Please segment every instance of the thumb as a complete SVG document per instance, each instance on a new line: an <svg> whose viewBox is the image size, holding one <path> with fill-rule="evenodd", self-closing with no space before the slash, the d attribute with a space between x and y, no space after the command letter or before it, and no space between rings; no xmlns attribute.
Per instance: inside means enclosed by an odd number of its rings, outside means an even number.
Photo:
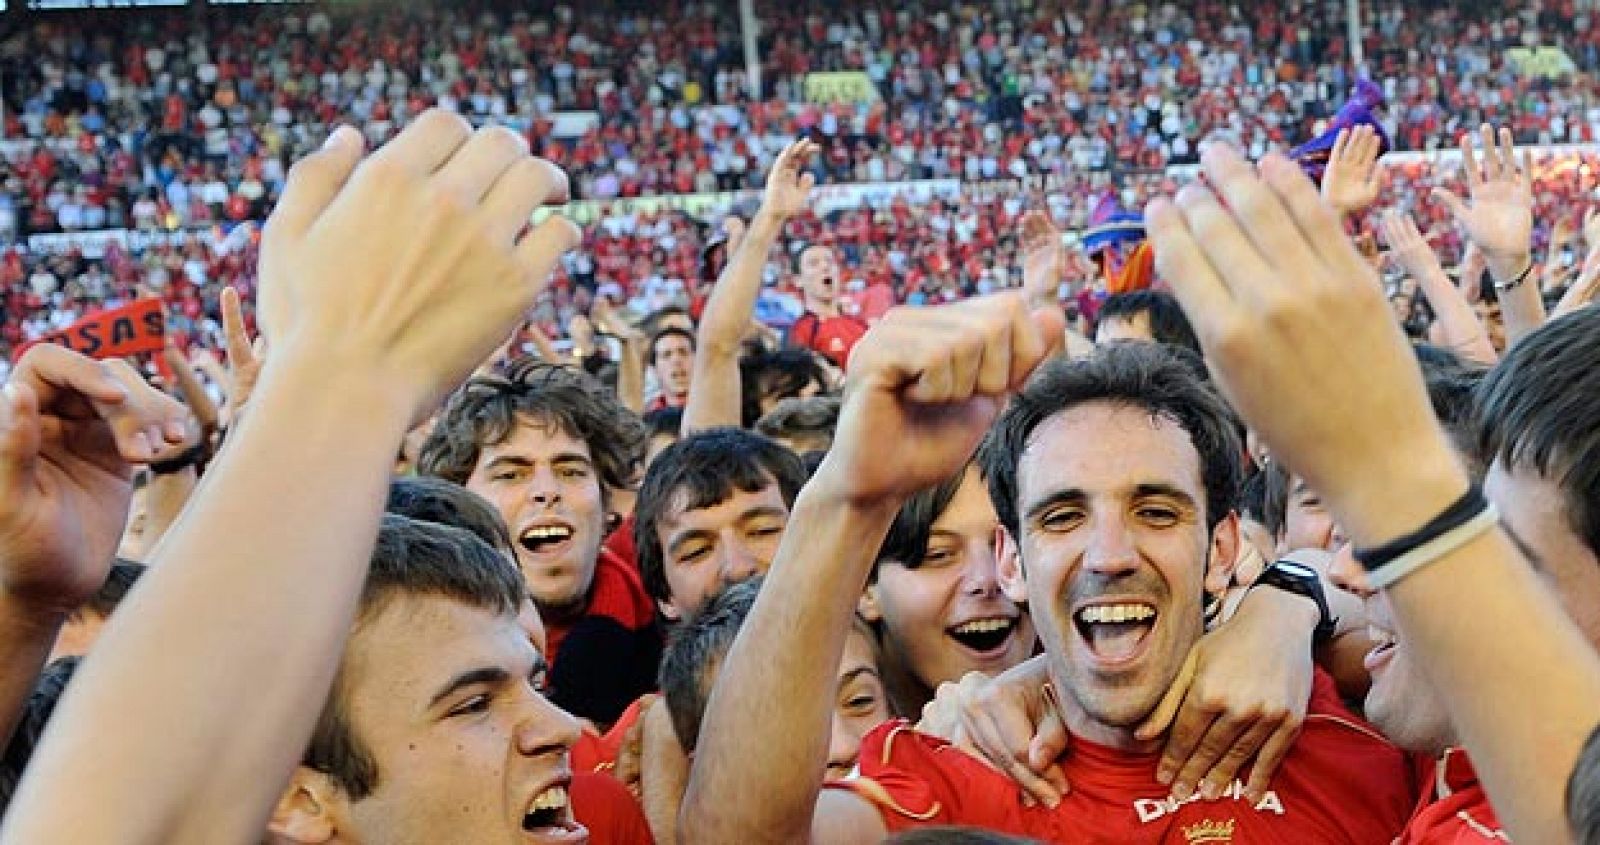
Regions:
<svg viewBox="0 0 1600 845"><path fill-rule="evenodd" d="M1137 728L1134 735L1136 739L1147 741L1159 737L1170 728L1193 681L1197 664L1198 646L1190 651L1178 675L1151 715Z"/></svg>
<svg viewBox="0 0 1600 845"><path fill-rule="evenodd" d="M32 388L19 382L13 382L6 385L0 393L0 497L9 502L21 502L27 496L42 444L42 436L38 397Z"/></svg>

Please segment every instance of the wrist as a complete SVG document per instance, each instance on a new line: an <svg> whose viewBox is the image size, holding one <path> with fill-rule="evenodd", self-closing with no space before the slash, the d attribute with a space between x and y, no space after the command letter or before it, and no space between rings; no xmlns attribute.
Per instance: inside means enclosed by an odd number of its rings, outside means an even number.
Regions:
<svg viewBox="0 0 1600 845"><path fill-rule="evenodd" d="M319 352L315 354L286 348L280 354L276 349L263 368L250 402L253 413L269 405L282 405L282 412L294 419L360 428L364 437L386 439L392 436L397 448L424 399L416 395L402 374L384 375L386 367L364 356L348 356ZM259 418L260 414L252 413L247 418Z"/></svg>
<svg viewBox="0 0 1600 845"><path fill-rule="evenodd" d="M1259 620L1277 630L1301 634L1310 639L1321 620L1321 612L1315 601L1307 596L1299 595L1280 589L1249 589L1230 620L1248 621Z"/></svg>
<svg viewBox="0 0 1600 845"><path fill-rule="evenodd" d="M1531 267L1533 262L1531 251L1521 251L1516 253L1502 254L1495 254L1485 253L1485 263L1495 282L1500 285L1508 284L1514 281Z"/></svg>
<svg viewBox="0 0 1600 845"><path fill-rule="evenodd" d="M1371 483L1330 498L1334 512L1349 538L1357 547L1368 548L1385 544L1422 526L1460 497L1471 486L1466 472L1446 446L1441 442L1435 450L1418 450L1410 453L1417 456L1388 463L1383 466L1403 469L1399 474L1391 471L1369 473Z"/></svg>
<svg viewBox="0 0 1600 845"><path fill-rule="evenodd" d="M790 215L778 211L767 206L763 205L752 219L746 234L750 235L759 232L763 234L776 234L786 223Z"/></svg>
<svg viewBox="0 0 1600 845"><path fill-rule="evenodd" d="M53 641L72 611L62 606L69 602L54 603L25 599L7 592L0 592L0 633L0 639L12 644L33 641Z"/></svg>

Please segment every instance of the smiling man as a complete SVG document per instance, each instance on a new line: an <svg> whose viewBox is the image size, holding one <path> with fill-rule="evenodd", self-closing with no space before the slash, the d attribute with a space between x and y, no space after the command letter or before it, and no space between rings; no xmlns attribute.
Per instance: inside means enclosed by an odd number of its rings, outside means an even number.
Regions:
<svg viewBox="0 0 1600 845"><path fill-rule="evenodd" d="M418 459L422 471L460 484L494 504L510 530L528 590L548 628L553 699L568 710L602 725L613 722L636 697L652 689L662 642L653 607L634 568L601 547L607 530L608 490L627 488L642 458L647 435L643 423L598 382L576 369L524 359L511 364L504 376L476 377L452 397Z"/></svg>
<svg viewBox="0 0 1600 845"><path fill-rule="evenodd" d="M1321 676L1302 731L1261 801L1247 801L1237 780L1213 798L1176 800L1156 776L1163 736L1136 738L1203 632L1203 597L1227 586L1239 536L1232 512L1243 450L1228 407L1188 364L1156 344L1114 344L1085 360L1055 359L1028 377L1061 330L1059 315L1024 311L1021 298L1006 295L940 308L893 311L859 347L835 446L799 499L761 596L728 656L710 704L679 828L701 841L879 842L887 832L935 824L961 824L1061 841L1254 841L1386 842L1401 828L1412 799L1404 755L1340 707L1330 681ZM1062 768L1073 789L1057 807L1028 806L1006 775L898 722L879 727L861 743L861 777L826 791L810 765L825 758L829 675L842 652L854 599L871 566L873 541L883 537L906 498L960 470L996 415L1000 397L1022 389L995 426L981 461L1002 529L998 578L1010 600L1027 603L1045 649L1062 716L1075 740ZM736 790L759 790L767 799L759 807L725 800Z"/></svg>

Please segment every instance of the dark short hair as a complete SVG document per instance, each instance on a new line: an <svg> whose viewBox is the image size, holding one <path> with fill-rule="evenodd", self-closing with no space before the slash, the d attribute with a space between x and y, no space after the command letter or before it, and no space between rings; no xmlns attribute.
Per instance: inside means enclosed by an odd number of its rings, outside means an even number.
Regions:
<svg viewBox="0 0 1600 845"><path fill-rule="evenodd" d="M799 457L782 445L760 434L724 426L695 433L662 450L648 470L636 499L634 532L638 564L647 592L661 602L671 598L665 571L665 553L658 535L660 523L669 511L704 509L724 502L737 491L755 493L776 482L785 503L791 505L807 477Z"/></svg>
<svg viewBox="0 0 1600 845"><path fill-rule="evenodd" d="M933 487L926 488L913 495L899 510L881 546L872 568L871 579L876 580L879 568L885 562L894 562L907 568L918 568L926 554L933 524L952 502L965 478L966 472L964 468Z"/></svg>
<svg viewBox="0 0 1600 845"><path fill-rule="evenodd" d="M1176 298L1166 291L1143 290L1114 294L1108 297L1102 305L1097 319L1102 322L1108 319L1131 320L1140 314L1147 314L1153 339L1160 343L1172 345L1188 350L1198 356L1202 351L1196 335Z"/></svg>
<svg viewBox="0 0 1600 845"><path fill-rule="evenodd" d="M808 349L787 348L779 350L758 352L741 357L740 364L743 426L748 427L754 426L761 416L761 398L766 397L780 399L798 397L808 384L815 383L824 388L827 383L825 372L815 353Z"/></svg>
<svg viewBox="0 0 1600 845"><path fill-rule="evenodd" d="M838 422L842 404L841 399L835 396L788 397L782 400L769 412L758 419L755 425L756 431L769 437L823 437L831 441Z"/></svg>
<svg viewBox="0 0 1600 845"><path fill-rule="evenodd" d="M1479 385L1477 409L1477 454L1486 466L1498 460L1507 467L1527 468L1555 483L1563 494L1567 521L1590 549L1600 555L1600 464L1600 365L1600 307L1591 306L1550 322L1513 345Z"/></svg>
<svg viewBox="0 0 1600 845"><path fill-rule="evenodd" d="M973 828L941 826L907 830L889 837L883 840L884 845L1036 845L1036 840Z"/></svg>
<svg viewBox="0 0 1600 845"><path fill-rule="evenodd" d="M1260 480L1261 492L1261 523L1276 541L1282 538L1287 526L1288 501L1290 497L1292 480L1289 471L1281 461L1274 460L1267 463L1257 475Z"/></svg>
<svg viewBox="0 0 1600 845"><path fill-rule="evenodd" d="M80 612L86 611L102 618L109 618L145 572L147 567L140 563L118 558L111 567L100 589L79 608Z"/></svg>
<svg viewBox="0 0 1600 845"><path fill-rule="evenodd" d="M1570 830L1575 842L1585 845L1597 845L1600 841L1600 726L1589 735L1568 781L1565 800Z"/></svg>
<svg viewBox="0 0 1600 845"><path fill-rule="evenodd" d="M723 659L732 646L743 623L753 606L764 578L759 576L730 586L713 596L701 610L675 627L664 652L659 672L659 685L681 747L687 752L694 750L708 701Z"/></svg>
<svg viewBox="0 0 1600 845"><path fill-rule="evenodd" d="M643 422L594 378L573 367L543 362L526 356L510 363L504 376L476 376L452 396L419 453L419 472L465 485L485 447L501 443L513 435L519 422L530 421L552 427L585 443L601 479L601 489L629 487L644 454L647 436Z"/></svg>
<svg viewBox="0 0 1600 845"><path fill-rule="evenodd" d="M1162 344L1122 343L1099 348L1090 356L1074 360L1058 357L1042 366L1003 412L980 451L980 461L997 514L1012 536L1021 538L1018 505L1018 464L1034 430L1049 418L1087 403L1104 402L1144 410L1153 417L1170 420L1186 431L1199 455L1208 528L1214 528L1233 510L1242 475L1242 444L1234 414L1210 383L1195 372L1193 355Z"/></svg>
<svg viewBox="0 0 1600 845"><path fill-rule="evenodd" d="M694 333L679 326L667 325L655 331L650 337L646 363L653 366L656 360L656 351L658 343L665 338L674 337L680 337L687 340L691 351L697 348L697 341Z"/></svg>
<svg viewBox="0 0 1600 845"><path fill-rule="evenodd" d="M43 670L17 717L17 725L0 756L0 818L4 814L16 792L33 754L42 740L45 730L63 694L82 662L82 656L70 656L53 661Z"/></svg>
<svg viewBox="0 0 1600 845"><path fill-rule="evenodd" d="M1474 440L1474 411L1476 391L1488 368L1464 358L1449 349L1428 344L1416 344L1414 350L1433 411L1459 452L1470 459L1476 451ZM1481 476L1482 467L1474 466L1474 476Z"/></svg>
<svg viewBox="0 0 1600 845"><path fill-rule="evenodd" d="M464 529L493 547L505 553L514 553L514 547L507 526L497 510L487 500L457 484L436 477L413 476L397 478L391 482L385 511L415 520Z"/></svg>
<svg viewBox="0 0 1600 845"><path fill-rule="evenodd" d="M642 329L648 335L653 335L661 328L666 320L672 317L680 316L688 319L691 324L696 324L697 322L690 310L678 305L666 305L650 313L642 320Z"/></svg>
<svg viewBox="0 0 1600 845"><path fill-rule="evenodd" d="M669 406L650 411L643 415L643 422L647 429L648 437L652 438L665 435L669 435L676 439L681 435L682 424L684 409L680 406Z"/></svg>
<svg viewBox="0 0 1600 845"><path fill-rule="evenodd" d="M1247 517L1265 525L1264 506L1265 469L1260 469L1248 475L1242 482L1236 504L1237 509L1242 517Z"/></svg>
<svg viewBox="0 0 1600 845"><path fill-rule="evenodd" d="M359 604L354 629L345 656L360 629L378 616L395 599L402 596L442 598L511 617L518 615L525 596L524 579L509 557L465 529L387 514L382 519ZM343 659L301 764L330 776L353 801L370 795L380 782L377 761L352 724L347 672Z"/></svg>
<svg viewBox="0 0 1600 845"><path fill-rule="evenodd" d="M803 263L803 257L806 252L814 248L832 249L827 244L812 242L796 242L790 245L791 267L792 271L797 274L801 272Z"/></svg>

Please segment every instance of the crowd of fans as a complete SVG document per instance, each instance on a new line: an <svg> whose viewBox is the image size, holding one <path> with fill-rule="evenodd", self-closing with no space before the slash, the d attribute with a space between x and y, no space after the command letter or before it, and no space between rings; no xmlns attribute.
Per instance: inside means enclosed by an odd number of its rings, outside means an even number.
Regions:
<svg viewBox="0 0 1600 845"><path fill-rule="evenodd" d="M0 47L4 116L0 281L0 844L64 841L611 843L696 842L1600 842L1600 403L1600 153L1563 146L1600 130L1588 71L1600 68L1592 4L1368 3L1364 53L1388 106L1340 132L1314 173L1284 150L1322 132L1352 85L1341 2L1171 4L760 2L763 98L750 96L737 17L712 3L454 4L30 17ZM93 311L150 297L167 303L166 349L135 360L48 338ZM812 73L862 73L877 93L861 103L809 103Z"/></svg>
<svg viewBox="0 0 1600 845"><path fill-rule="evenodd" d="M281 190L287 163L313 149L338 121L360 125L375 144L430 104L521 127L539 152L568 170L576 198L611 198L760 188L778 151L804 134L824 147L810 167L822 184L950 178L967 184L967 195L942 207L907 206L796 221L796 244L825 230L846 247L845 265L862 284L888 281L901 301L957 297L1014 283L1020 266L1009 232L1024 207L1049 207L1062 229L1077 232L1112 185L1130 209L1173 185L1162 169L1194 160L1205 141L1223 138L1254 156L1310 138L1349 92L1343 4L1305 2L1284 16L1278 4L1092 5L1040 3L853 3L758 3L764 100L751 99L737 18L708 3L674 3L580 15L571 6L481 3L337 14L296 8L33 18L4 41L0 67L7 107L0 170L0 354L93 308L151 291L169 297L184 337L213 338L185 321L217 317L216 294L224 284L252 290L248 247L217 254L218 233L264 217ZM1463 128L1488 120L1510 125L1523 144L1592 141L1600 118L1591 75L1600 59L1587 5L1367 4L1366 56L1389 102L1380 119L1400 151L1448 148ZM714 221L645 216L587 232L596 266L568 266L573 281L649 305L692 296L700 249ZM184 242L94 260L22 249L30 234L121 228L195 233ZM879 95L870 102L807 103L807 73L864 72ZM1560 48L1574 71L1547 76L1513 65L1505 51L1518 46ZM1586 196L1593 167L1547 183L1540 211ZM1424 163L1393 171L1396 192L1453 178ZM570 137L552 138L555 114L565 110L591 110L599 121ZM573 313L570 292L538 319L558 335ZM1031 178L1038 192L982 191L976 183ZM1427 229L1443 216L1423 199ZM782 287L785 262L774 258L772 281Z"/></svg>

